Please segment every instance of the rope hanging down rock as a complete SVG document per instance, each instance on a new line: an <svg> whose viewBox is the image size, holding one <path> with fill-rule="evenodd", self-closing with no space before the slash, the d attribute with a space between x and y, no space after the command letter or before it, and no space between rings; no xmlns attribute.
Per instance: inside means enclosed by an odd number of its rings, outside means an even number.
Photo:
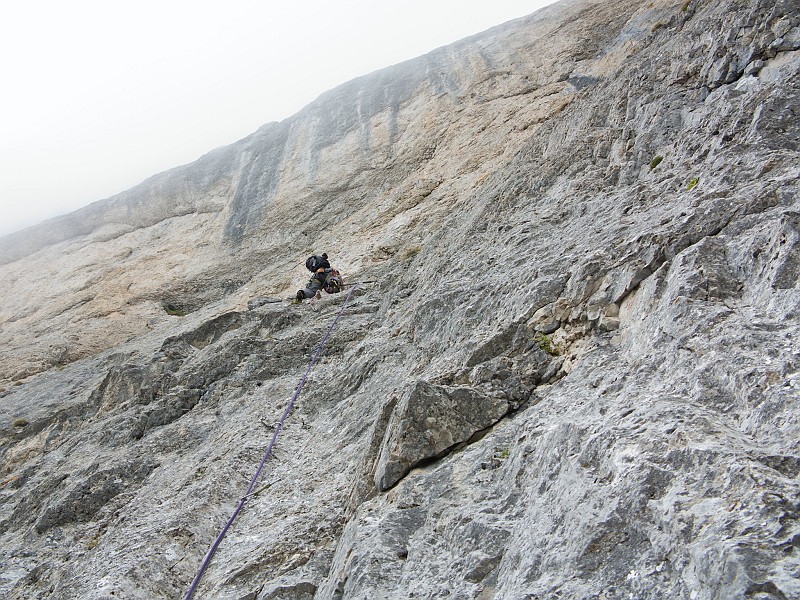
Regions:
<svg viewBox="0 0 800 600"><path fill-rule="evenodd" d="M183 600L191 599L201 579L203 574L216 550L231 525L243 507L248 498L252 496L252 491L265 464L272 451L273 447L286 419L290 413L297 398L304 385L326 342L358 284L355 284L348 294L340 309L316 350L308 367L281 418L277 423L271 440L261 462L246 491L242 497L233 513L210 548L203 561L200 568Z"/></svg>

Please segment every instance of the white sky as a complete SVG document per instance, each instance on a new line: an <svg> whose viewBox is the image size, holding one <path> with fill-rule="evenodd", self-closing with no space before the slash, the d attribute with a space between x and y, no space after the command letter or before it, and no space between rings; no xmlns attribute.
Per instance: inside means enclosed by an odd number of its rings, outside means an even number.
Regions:
<svg viewBox="0 0 800 600"><path fill-rule="evenodd" d="M194 160L210 150L245 137L265 123L289 117L324 92L355 77L398 63L551 4L553 0L407 0L398 3L361 0L300 0L292 3L263 0L141 0L123 3L106 0L5 1L0 14L0 236L128 189L151 175Z"/></svg>

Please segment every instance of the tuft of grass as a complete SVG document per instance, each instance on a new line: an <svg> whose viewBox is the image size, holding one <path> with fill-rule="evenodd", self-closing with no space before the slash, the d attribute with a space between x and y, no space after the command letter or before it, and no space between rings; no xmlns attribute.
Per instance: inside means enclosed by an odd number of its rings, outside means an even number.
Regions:
<svg viewBox="0 0 800 600"><path fill-rule="evenodd" d="M540 349L549 354L555 356L560 355L562 350L561 345L554 343L551 337L542 333L537 333L533 339L539 345Z"/></svg>
<svg viewBox="0 0 800 600"><path fill-rule="evenodd" d="M681 12L686 12L688 9L691 3L691 0L686 0L682 6L681 8Z"/></svg>
<svg viewBox="0 0 800 600"><path fill-rule="evenodd" d="M649 167L651 171L657 167L662 161L663 160L663 156L657 155L651 161L649 165Z"/></svg>
<svg viewBox="0 0 800 600"><path fill-rule="evenodd" d="M492 457L493 468L498 468L502 462L508 459L510 455L510 448L503 448L495 447Z"/></svg>
<svg viewBox="0 0 800 600"><path fill-rule="evenodd" d="M18 418L12 423L13 427L18 428L22 428L26 427L29 423L29 421L23 418Z"/></svg>
<svg viewBox="0 0 800 600"><path fill-rule="evenodd" d="M422 250L421 246L417 245L412 245L414 246L409 246L405 248L402 255L402 259L407 260L417 255Z"/></svg>
<svg viewBox="0 0 800 600"><path fill-rule="evenodd" d="M182 317L188 314L186 310L168 303L162 305L166 313L172 316L177 316Z"/></svg>
<svg viewBox="0 0 800 600"><path fill-rule="evenodd" d="M105 532L105 527L101 527L86 543L86 549L90 550L94 549L99 543L100 539Z"/></svg>
<svg viewBox="0 0 800 600"><path fill-rule="evenodd" d="M686 190L688 191L692 189L699 183L699 179L696 177L692 177L689 181Z"/></svg>

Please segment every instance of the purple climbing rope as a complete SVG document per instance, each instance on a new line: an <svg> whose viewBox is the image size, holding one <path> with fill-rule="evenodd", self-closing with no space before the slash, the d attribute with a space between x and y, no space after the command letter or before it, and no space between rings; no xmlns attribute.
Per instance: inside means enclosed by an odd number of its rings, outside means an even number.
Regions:
<svg viewBox="0 0 800 600"><path fill-rule="evenodd" d="M276 425L274 433L261 462L244 495L240 500L238 505L207 553L184 599L190 600L194 593L208 564L227 531L241 510L251 493L266 462L270 455L279 433L309 375L327 340L358 284L352 287L335 318L316 350L309 365L282 416Z"/></svg>

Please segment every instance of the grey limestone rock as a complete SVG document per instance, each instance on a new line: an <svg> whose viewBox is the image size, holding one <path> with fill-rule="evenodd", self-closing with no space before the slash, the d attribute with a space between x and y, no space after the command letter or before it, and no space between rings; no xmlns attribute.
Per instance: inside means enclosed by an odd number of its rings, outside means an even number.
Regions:
<svg viewBox="0 0 800 600"><path fill-rule="evenodd" d="M442 455L457 444L468 440L475 434L499 421L510 409L509 404L505 399L486 396L469 387L453 387L435 386L423 381L418 381L399 403L388 425L387 434L377 465L374 483L379 491L387 490L408 473L415 465Z"/></svg>
<svg viewBox="0 0 800 600"><path fill-rule="evenodd" d="M206 553L243 496L301 379L305 383L253 491L210 562L194 597L219 599L344 598L800 599L800 125L800 10L794 0L614 0L564 0L539 12L332 89L293 117L85 209L0 240L0 537L0 595L7 598L177 598L185 595ZM325 250L345 277L345 292L298 305L285 301L306 281L305 256ZM341 316L307 377L309 363L340 310ZM321 212L336 226L319 227Z"/></svg>

